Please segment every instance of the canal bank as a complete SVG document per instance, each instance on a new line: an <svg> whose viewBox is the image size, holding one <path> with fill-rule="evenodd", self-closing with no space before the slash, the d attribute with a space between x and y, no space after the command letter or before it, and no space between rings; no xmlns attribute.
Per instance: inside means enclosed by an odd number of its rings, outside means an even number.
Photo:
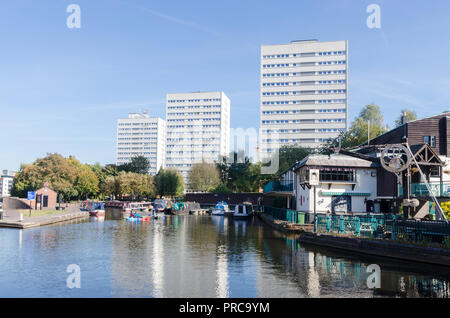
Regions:
<svg viewBox="0 0 450 318"><path fill-rule="evenodd" d="M299 242L336 249L345 250L353 253L370 255L379 257L444 266L450 266L450 249L428 247L411 244L379 239L367 239L334 234L313 233L313 225L300 225L274 219L269 215L262 213L259 216L261 220L273 228L286 233L293 233L298 234L297 238Z"/></svg>
<svg viewBox="0 0 450 318"><path fill-rule="evenodd" d="M257 213L256 215L265 223L273 228L282 232L288 233L291 234L311 233L313 232L314 228L313 224L297 224L285 221L275 219L270 215L263 213Z"/></svg>
<svg viewBox="0 0 450 318"><path fill-rule="evenodd" d="M25 229L39 227L76 219L88 218L90 213L82 211L71 211L34 217L25 218L21 221L19 220L19 216L10 211L11 215L7 218L0 220L0 227L12 228L21 229Z"/></svg>

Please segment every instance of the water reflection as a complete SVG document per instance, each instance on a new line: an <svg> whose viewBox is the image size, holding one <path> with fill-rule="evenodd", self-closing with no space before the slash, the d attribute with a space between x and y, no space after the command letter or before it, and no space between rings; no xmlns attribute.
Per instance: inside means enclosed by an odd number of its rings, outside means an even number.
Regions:
<svg viewBox="0 0 450 318"><path fill-rule="evenodd" d="M149 222L133 223L95 218L58 225L20 231L9 229L0 229L0 239L3 249L0 259L0 297L224 297L435 297L449 297L449 273L427 267L368 259L310 246L302 246L297 240L285 236L260 223L257 219L247 220L235 220L225 217L193 216L174 216ZM79 264L82 272L82 289L70 290L65 285L67 275L65 271L68 264ZM374 263L381 266L381 289L374 290L367 288L367 266Z"/></svg>

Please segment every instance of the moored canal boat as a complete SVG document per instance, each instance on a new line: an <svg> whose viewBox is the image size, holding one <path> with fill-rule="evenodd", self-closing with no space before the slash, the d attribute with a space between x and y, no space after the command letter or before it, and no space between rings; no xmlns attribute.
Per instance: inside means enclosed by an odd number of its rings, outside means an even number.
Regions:
<svg viewBox="0 0 450 318"><path fill-rule="evenodd" d="M248 218L253 216L253 205L249 202L245 202L242 204L238 204L235 206L235 210L233 216L235 218Z"/></svg>
<svg viewBox="0 0 450 318"><path fill-rule="evenodd" d="M95 201L90 201L86 202L86 209L89 213L90 216L98 217L102 217L105 216L105 211L104 204L103 202Z"/></svg>
<svg viewBox="0 0 450 318"><path fill-rule="evenodd" d="M211 215L216 216L223 216L233 214L233 211L231 211L227 203L223 201L217 203L211 213Z"/></svg>

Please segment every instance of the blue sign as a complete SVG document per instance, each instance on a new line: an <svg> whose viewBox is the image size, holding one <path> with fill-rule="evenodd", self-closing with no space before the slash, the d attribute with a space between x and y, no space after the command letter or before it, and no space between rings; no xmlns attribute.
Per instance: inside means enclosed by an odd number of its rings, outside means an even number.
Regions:
<svg viewBox="0 0 450 318"><path fill-rule="evenodd" d="M31 201L31 200L35 200L35 192L31 191L29 191L28 194L27 199Z"/></svg>

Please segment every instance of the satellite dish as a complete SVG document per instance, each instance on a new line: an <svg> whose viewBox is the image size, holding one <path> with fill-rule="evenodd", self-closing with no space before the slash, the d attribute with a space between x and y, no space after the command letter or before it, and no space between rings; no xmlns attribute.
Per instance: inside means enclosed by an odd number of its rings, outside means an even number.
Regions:
<svg viewBox="0 0 450 318"><path fill-rule="evenodd" d="M389 145L382 151L381 156L381 163L384 168L388 171L395 173L399 173L403 171L408 168L411 163L412 159L409 150L404 146L399 144L397 145Z"/></svg>

